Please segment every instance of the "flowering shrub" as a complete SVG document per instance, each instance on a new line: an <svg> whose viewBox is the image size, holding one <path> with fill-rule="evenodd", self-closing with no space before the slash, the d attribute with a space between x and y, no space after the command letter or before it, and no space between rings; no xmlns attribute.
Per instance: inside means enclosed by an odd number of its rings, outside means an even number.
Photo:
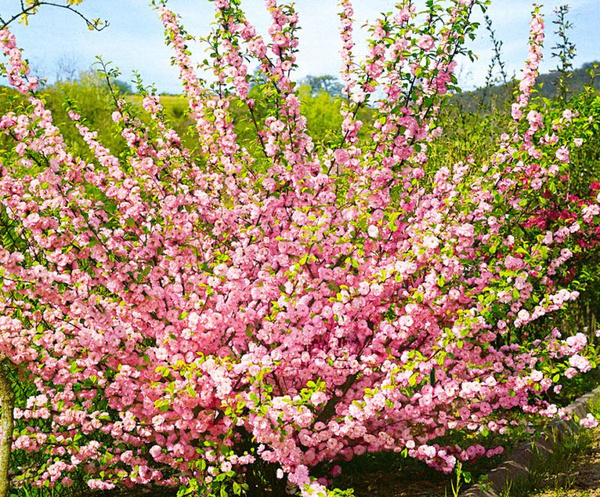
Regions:
<svg viewBox="0 0 600 497"><path fill-rule="evenodd" d="M573 143L543 127L543 116L527 107L541 56L544 23L537 9L532 17L530 54L513 111L514 122L484 164L466 160L438 168L427 180L427 145L442 133L435 120L442 98L454 83L455 58L475 27L468 18L478 1L433 2L422 14L408 1L374 24L366 60L358 66L353 55L352 2L340 1L344 92L343 123L336 148L318 152L308 134L291 78L297 46L298 17L292 7L266 1L272 20L269 43L256 32L235 0L215 0L216 25L209 39L215 84L199 80L187 49L188 37L165 4L157 6L196 126L199 152L187 150L165 120L159 97L147 94L142 105L152 118L147 125L133 115L129 104L115 93L115 119L128 146L122 157L112 155L73 107L69 117L96 158L90 162L73 154L43 103L11 32L0 32L10 84L29 98L27 106L0 117L0 129L14 144L1 153L0 350L28 396L15 410L14 452L21 463L13 479L14 485L68 486L81 474L93 490L152 483L184 487L202 494L283 492L287 486L307 495L326 494L327 479L340 471L335 462L371 451L400 451L447 472L458 462L498 454L502 448L442 443L446 433L504 433L524 422L523 413L553 416L558 409L541 396L557 388L562 377L590 370L593 348L583 332L564 338L555 329L542 338L528 333L532 323L578 297L556 278L573 255L568 243L581 227L598 222L597 204L571 204L572 217L555 219L551 232L525 220L543 196L545 186L566 172ZM262 155L256 158L238 143L229 109L233 99L246 105ZM248 58L257 61L266 82L262 103L249 98ZM369 104L376 107L377 117L369 142L359 141L358 110ZM255 108L266 101L264 119L256 118Z"/></svg>

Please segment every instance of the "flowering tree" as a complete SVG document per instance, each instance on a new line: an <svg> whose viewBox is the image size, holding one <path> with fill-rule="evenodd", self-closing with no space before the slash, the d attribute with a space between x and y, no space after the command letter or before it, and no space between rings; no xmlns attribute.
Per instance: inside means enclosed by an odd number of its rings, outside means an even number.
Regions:
<svg viewBox="0 0 600 497"><path fill-rule="evenodd" d="M561 377L590 369L588 337L580 333L563 339L556 329L540 337L530 333L530 323L576 299L578 293L562 287L562 267L572 256L571 235L598 220L598 201L572 205L575 218L557 220L550 232L522 221L534 216L540 196L568 165L571 143L544 125L543 115L527 108L541 57L544 24L537 9L532 17L530 54L513 110L514 120L485 164L465 160L433 170L428 166L427 145L442 133L435 120L442 99L454 82L455 59L475 27L468 17L480 1L431 2L424 13L407 0L373 24L367 59L358 65L353 54L352 1L340 1L344 93L343 122L335 150L317 150L308 134L291 78L297 47L298 17L292 6L266 1L272 19L269 42L255 32L236 0L215 0L216 24L209 38L214 85L201 81L193 68L186 35L173 12L160 2L158 9L196 126L199 152L187 150L165 120L159 97L148 95L142 100L148 121L137 118L131 104L115 94L115 118L128 145L125 156L113 156L73 107L69 115L94 157L91 161L74 155L39 96L11 32L0 32L10 85L30 98L23 107L0 117L0 129L11 145L1 152L0 344L5 380L11 377L23 400L14 410L17 423L12 446L20 467L12 480L15 485L68 486L82 474L90 488L103 489L140 484L180 485L203 494L279 494L291 486L306 495L326 494L327 476L340 472L336 462L370 451L398 451L448 472L459 462L500 452L502 448L443 443L446 434L504 432L521 423L523 413L553 416L558 409L540 396L557 388ZM255 127L260 156L251 155L236 137L229 105L242 101ZM358 111L368 104L378 111L369 141L360 142ZM256 61L265 80L261 103L251 99L248 60Z"/></svg>

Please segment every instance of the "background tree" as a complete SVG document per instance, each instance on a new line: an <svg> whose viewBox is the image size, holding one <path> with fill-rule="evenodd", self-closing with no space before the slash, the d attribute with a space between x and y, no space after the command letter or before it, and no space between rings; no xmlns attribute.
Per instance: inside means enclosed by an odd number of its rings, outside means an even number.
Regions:
<svg viewBox="0 0 600 497"><path fill-rule="evenodd" d="M302 79L300 83L309 86L312 96L316 96L323 91L333 97L339 97L342 93L343 85L336 76L329 75L315 76L309 75Z"/></svg>

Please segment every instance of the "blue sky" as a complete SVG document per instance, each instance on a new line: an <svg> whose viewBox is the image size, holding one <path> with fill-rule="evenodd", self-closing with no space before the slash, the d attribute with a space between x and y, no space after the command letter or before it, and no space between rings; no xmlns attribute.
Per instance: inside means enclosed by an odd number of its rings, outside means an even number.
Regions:
<svg viewBox="0 0 600 497"><path fill-rule="evenodd" d="M149 0L86 0L80 8L89 18L101 18L109 21L110 26L101 32L90 32L79 18L61 9L46 8L30 19L30 26L14 25L12 29L36 73L52 81L61 59L82 70L90 67L97 55L119 67L123 74L122 80L130 80L132 70L138 70L146 84L154 83L160 91L179 93L177 73L170 65L171 51L163 45L163 31L156 12L149 7ZM333 0L296 0L301 24L297 79L307 75L337 74L339 70L339 48L337 2ZM489 11L498 37L504 42L503 55L507 64L509 75L518 74L527 55L528 26L532 2L525 0L493 0ZM570 18L574 25L571 38L577 45L576 66L600 59L600 45L597 34L600 23L600 0L570 0ZM481 26L477 40L470 45L480 59L473 64L465 60L460 62L460 79L464 89L483 84L492 52L486 30ZM170 0L170 7L181 14L187 31L201 37L209 31L213 8L207 0ZM354 0L358 25L375 18L379 12L392 10L397 0ZM556 66L556 61L551 59L551 48L556 42L551 22L553 9L566 0L546 0L543 5L547 23L547 38L543 71ZM261 0L241 0L244 8L261 33L265 34L270 20ZM0 0L0 15L5 16L18 10L18 0ZM203 55L201 46L192 47L199 58Z"/></svg>

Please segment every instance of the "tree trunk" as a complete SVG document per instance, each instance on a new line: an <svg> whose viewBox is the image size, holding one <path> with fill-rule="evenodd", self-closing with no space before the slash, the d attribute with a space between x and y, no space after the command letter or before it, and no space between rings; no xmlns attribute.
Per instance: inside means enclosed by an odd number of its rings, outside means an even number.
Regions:
<svg viewBox="0 0 600 497"><path fill-rule="evenodd" d="M0 364L0 408L1 412L0 427L0 497L8 497L10 489L9 480L9 470L13 433L13 424L14 394L10 380L6 375L3 368L4 364Z"/></svg>

